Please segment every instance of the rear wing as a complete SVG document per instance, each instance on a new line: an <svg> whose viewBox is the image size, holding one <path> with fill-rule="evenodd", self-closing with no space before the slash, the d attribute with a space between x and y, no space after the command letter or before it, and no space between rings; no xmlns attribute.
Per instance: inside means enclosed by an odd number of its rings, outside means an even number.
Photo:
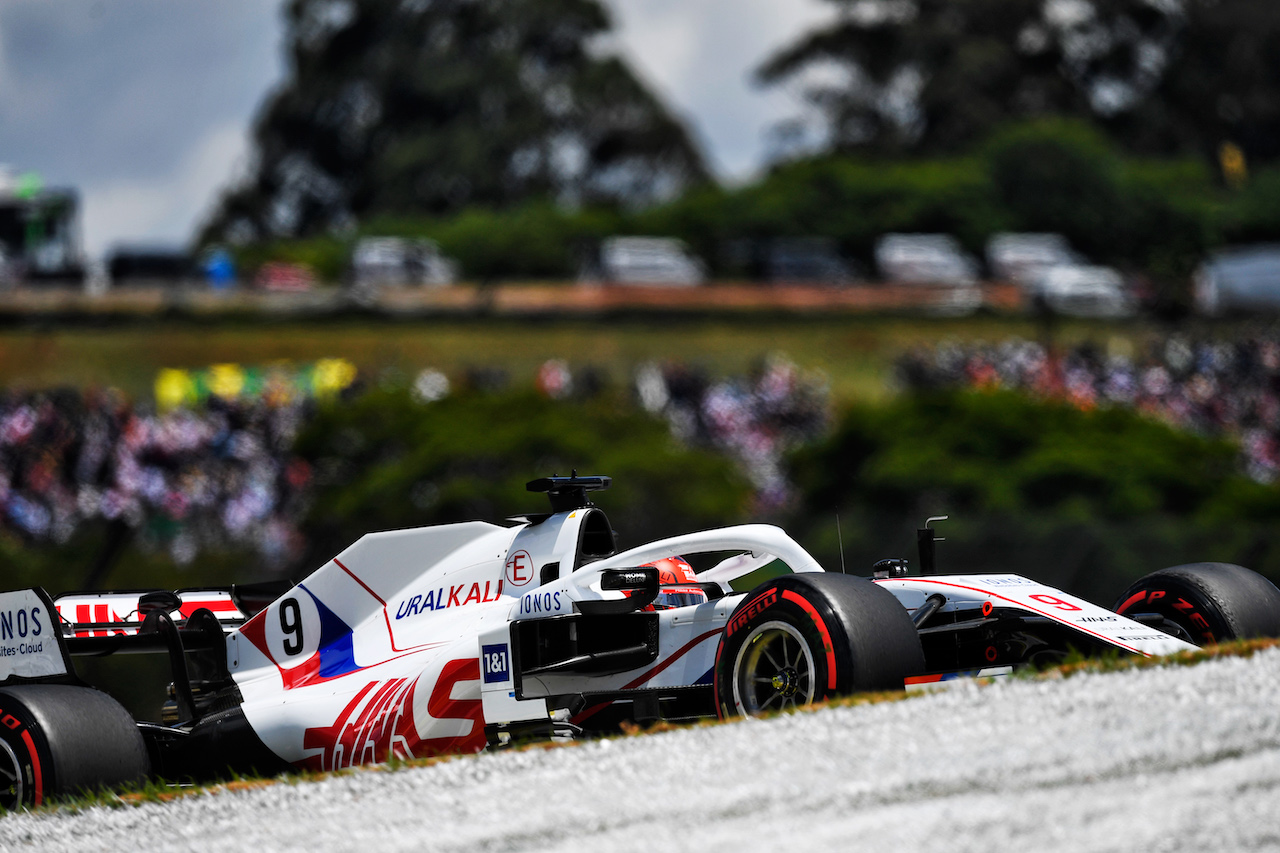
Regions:
<svg viewBox="0 0 1280 853"><path fill-rule="evenodd" d="M292 582L280 581L215 588L193 589L97 592L89 591L64 593L56 597L53 602L65 636L76 638L132 636L138 634L147 615L154 611L164 612L181 628L197 611L208 610L226 633L236 628L292 586Z"/></svg>
<svg viewBox="0 0 1280 853"><path fill-rule="evenodd" d="M230 682L226 659L226 635L293 586L288 580L215 589L67 593L52 599L40 588L0 592L0 686L21 682L80 683L70 658L75 655L99 656L116 654L167 653L173 680L171 688L178 720L194 720L207 709L211 696L198 696L196 691Z"/></svg>
<svg viewBox="0 0 1280 853"><path fill-rule="evenodd" d="M249 617L237 607L228 590L195 590L172 593L147 591L127 592L79 592L60 595L53 601L65 635L75 637L129 636L137 634L147 613L152 609L162 609L180 624L202 607L211 611L226 631L242 623Z"/></svg>

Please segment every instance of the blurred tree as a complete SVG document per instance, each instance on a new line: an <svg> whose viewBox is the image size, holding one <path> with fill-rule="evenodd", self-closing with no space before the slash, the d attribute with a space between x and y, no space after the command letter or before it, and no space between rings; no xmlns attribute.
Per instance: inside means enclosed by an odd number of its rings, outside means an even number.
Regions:
<svg viewBox="0 0 1280 853"><path fill-rule="evenodd" d="M1245 156L1241 166L1280 159L1280 4L1250 0L1182 0L1184 20L1174 56L1150 96L1108 118L1111 129L1134 150L1151 153L1194 151L1217 163L1224 146L1237 148Z"/></svg>
<svg viewBox="0 0 1280 853"><path fill-rule="evenodd" d="M599 0L291 0L286 9L292 77L264 106L256 127L256 163L249 178L225 196L203 236L242 242L315 233L377 214L441 214L474 205L502 207L540 197L566 202L641 203L669 198L708 175L689 133L637 79L620 59L600 55L589 43L610 28Z"/></svg>
<svg viewBox="0 0 1280 853"><path fill-rule="evenodd" d="M612 475L614 486L593 500L608 512L624 548L668 535L739 520L748 512L751 488L726 456L683 446L673 439L667 425L611 393L584 400L552 400L529 391L463 392L433 403L419 402L404 390L377 390L321 411L299 438L295 449L316 470L316 499L303 525L311 551L303 564L309 570L369 531L478 519L492 520L547 509L546 497L526 492L525 483L537 477L571 472Z"/></svg>
<svg viewBox="0 0 1280 853"><path fill-rule="evenodd" d="M1128 409L1106 407L1085 411L1009 391L903 395L886 405L850 407L827 440L802 449L791 458L792 475L802 497L788 529L829 565L840 560L841 542L850 572L861 573L883 556L914 556L914 531L927 516L951 515L944 526L943 572L1010 571L1031 576L1107 604L1135 577L1163 566L1199 560L1235 561L1280 578L1280 552L1271 533L1280 503L1280 487L1253 482L1238 471L1235 446L1183 432ZM837 512L843 533L836 534Z"/></svg>
<svg viewBox="0 0 1280 853"><path fill-rule="evenodd" d="M790 84L815 113L780 127L780 153L862 148L893 153L959 151L1005 121L1048 115L1092 117L1129 148L1147 154L1198 153L1215 158L1224 141L1240 146L1247 158L1271 159L1280 153L1280 6L1248 0L829 0L840 9L836 21L772 55L757 71L763 84Z"/></svg>

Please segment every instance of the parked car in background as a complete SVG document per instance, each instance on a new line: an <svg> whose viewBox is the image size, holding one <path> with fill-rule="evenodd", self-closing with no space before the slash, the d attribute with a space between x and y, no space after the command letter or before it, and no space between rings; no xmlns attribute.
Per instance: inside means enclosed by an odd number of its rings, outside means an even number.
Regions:
<svg viewBox="0 0 1280 853"><path fill-rule="evenodd" d="M650 237L618 237L605 238L601 243L597 260L585 265L580 278L622 284L689 286L703 283L706 278L705 267L700 259L693 256L682 241L672 238Z"/></svg>
<svg viewBox="0 0 1280 853"><path fill-rule="evenodd" d="M993 278L1016 283L1026 286L1031 284L1045 272L1053 267L1084 264L1084 259L1073 251L1064 235L1052 233L1015 233L1005 232L993 235L987 243L986 256L989 269Z"/></svg>
<svg viewBox="0 0 1280 853"><path fill-rule="evenodd" d="M946 234L913 234L892 233L880 236L875 245L875 260L881 276L889 282L970 286L977 282L977 264L961 247L956 239Z"/></svg>
<svg viewBox="0 0 1280 853"><path fill-rule="evenodd" d="M185 249L163 246L134 246L122 245L114 248L108 255L106 267L110 283L117 287L174 287L190 285L200 277L193 258Z"/></svg>
<svg viewBox="0 0 1280 853"><path fill-rule="evenodd" d="M311 268L305 264L282 262L267 262L260 267L254 278L254 284L258 289L274 292L309 292L316 284L316 277Z"/></svg>
<svg viewBox="0 0 1280 853"><path fill-rule="evenodd" d="M1258 244L1251 246L1229 248L1214 254L1199 267L1194 276L1194 298L1197 309L1203 314L1216 315L1238 311L1280 311L1280 244Z"/></svg>
<svg viewBox="0 0 1280 853"><path fill-rule="evenodd" d="M394 237L365 237L356 242L352 255L353 285L358 288L446 285L454 283L458 277L458 265L455 261L443 255L437 243L431 240L420 238L414 239Z"/></svg>
<svg viewBox="0 0 1280 853"><path fill-rule="evenodd" d="M854 278L853 270L850 264L841 254L835 241L828 238L816 237L777 238L769 245L766 260L766 275L769 281L779 283L784 282L846 284Z"/></svg>
<svg viewBox="0 0 1280 853"><path fill-rule="evenodd" d="M1135 301L1125 288L1123 279L1117 270L1106 266L1060 265L1045 270L1028 288L1027 293L1032 306L1037 310L1067 316L1101 318L1117 318L1133 316L1136 309Z"/></svg>

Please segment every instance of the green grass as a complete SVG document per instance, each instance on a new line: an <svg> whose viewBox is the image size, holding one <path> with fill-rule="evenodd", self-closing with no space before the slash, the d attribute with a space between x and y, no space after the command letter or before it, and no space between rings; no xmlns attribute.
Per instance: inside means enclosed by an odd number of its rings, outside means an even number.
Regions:
<svg viewBox="0 0 1280 853"><path fill-rule="evenodd" d="M618 319L599 322L567 320L458 319L406 322L368 320L292 322L223 321L210 323L176 320L98 325L0 327L0 388L26 388L114 386L139 401L151 399L155 375L162 368L201 368L223 361L258 366L281 360L307 362L326 357L346 357L372 377L391 370L409 376L430 365L456 377L468 367L502 367L515 382L530 382L539 364L550 358L564 358L574 367L593 365L606 371L614 383L626 382L636 364L654 359L701 365L714 376L743 374L769 354L783 353L802 367L827 373L836 400L877 400L887 395L886 378L893 360L906 349L947 339L999 341L1011 336L1043 339L1044 330L1029 320L984 315L963 319L879 317L843 317L827 319ZM1087 339L1121 351L1135 351L1142 341L1164 336L1166 329L1138 324L1067 322L1054 327L1054 338L1065 345Z"/></svg>

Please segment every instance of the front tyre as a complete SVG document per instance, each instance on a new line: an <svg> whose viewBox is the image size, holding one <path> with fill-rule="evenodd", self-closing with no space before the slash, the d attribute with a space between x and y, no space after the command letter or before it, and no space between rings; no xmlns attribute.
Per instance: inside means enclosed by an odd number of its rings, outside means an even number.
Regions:
<svg viewBox="0 0 1280 853"><path fill-rule="evenodd" d="M144 780L151 769L146 749L133 718L107 694L85 687L66 685L23 685L0 689L0 808L7 810L40 806L51 798Z"/></svg>
<svg viewBox="0 0 1280 853"><path fill-rule="evenodd" d="M923 657L916 630L905 610L891 594L865 579L828 573L802 573L771 580L754 589L733 612L722 636L715 667L715 690L718 715L723 718L789 710L805 704L859 691L902 689L904 678L924 670Z"/></svg>
<svg viewBox="0 0 1280 853"><path fill-rule="evenodd" d="M1114 608L1120 616L1155 612L1182 631L1191 642L1201 645L1258 637L1280 637L1280 591L1268 580L1255 572L1237 565L1222 563L1195 563L1163 569L1139 579L1121 595Z"/></svg>

